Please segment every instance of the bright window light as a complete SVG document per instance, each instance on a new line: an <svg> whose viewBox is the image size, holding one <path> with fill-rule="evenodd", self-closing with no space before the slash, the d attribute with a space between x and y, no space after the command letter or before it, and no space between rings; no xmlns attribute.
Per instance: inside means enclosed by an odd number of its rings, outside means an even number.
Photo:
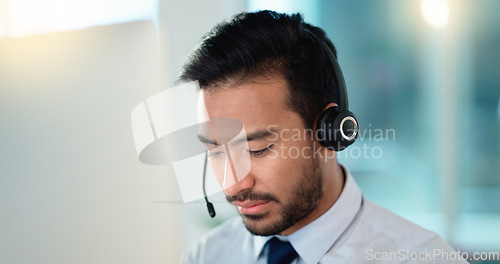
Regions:
<svg viewBox="0 0 500 264"><path fill-rule="evenodd" d="M157 4L157 0L67 0L63 1L59 0L3 0L3 10L0 14L2 17L2 37L20 37L29 35L83 28L98 25L111 24L142 19L152 19L156 16Z"/></svg>
<svg viewBox="0 0 500 264"><path fill-rule="evenodd" d="M422 0L421 5L421 9L422 15L427 24L436 29L444 29L447 25L449 18L449 5L447 0Z"/></svg>

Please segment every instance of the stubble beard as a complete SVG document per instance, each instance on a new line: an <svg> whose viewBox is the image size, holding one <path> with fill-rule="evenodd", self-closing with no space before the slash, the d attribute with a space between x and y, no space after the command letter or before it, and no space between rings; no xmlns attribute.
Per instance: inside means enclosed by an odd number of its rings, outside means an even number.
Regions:
<svg viewBox="0 0 500 264"><path fill-rule="evenodd" d="M252 234L262 236L268 236L278 234L286 230L310 214L317 206L318 202L323 197L323 191L322 187L323 183L323 179L317 159L311 159L310 162L302 167L302 177L299 181L293 188L292 193L289 197L295 197L287 204L283 204L279 201L275 201L280 208L277 215L280 218L267 224L266 222L270 216L269 212L258 215L244 215L240 214L246 227Z"/></svg>

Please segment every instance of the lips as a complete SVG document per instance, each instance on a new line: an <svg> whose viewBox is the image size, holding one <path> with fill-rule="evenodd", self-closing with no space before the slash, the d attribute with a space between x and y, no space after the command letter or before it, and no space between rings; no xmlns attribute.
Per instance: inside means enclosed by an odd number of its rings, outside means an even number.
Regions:
<svg viewBox="0 0 500 264"><path fill-rule="evenodd" d="M244 201L236 201L232 203L238 208L238 210L243 214L257 214L261 213L267 208L270 203L270 201L264 200L255 200L257 201L250 200L246 200Z"/></svg>

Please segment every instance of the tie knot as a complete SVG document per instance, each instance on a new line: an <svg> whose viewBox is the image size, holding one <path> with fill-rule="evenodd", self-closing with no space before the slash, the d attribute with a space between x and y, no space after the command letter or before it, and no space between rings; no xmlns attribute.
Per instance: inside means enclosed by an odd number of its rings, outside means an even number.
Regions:
<svg viewBox="0 0 500 264"><path fill-rule="evenodd" d="M269 248L267 260L267 264L281 264L290 263L297 258L298 254L290 243L282 241L275 237L267 242Z"/></svg>

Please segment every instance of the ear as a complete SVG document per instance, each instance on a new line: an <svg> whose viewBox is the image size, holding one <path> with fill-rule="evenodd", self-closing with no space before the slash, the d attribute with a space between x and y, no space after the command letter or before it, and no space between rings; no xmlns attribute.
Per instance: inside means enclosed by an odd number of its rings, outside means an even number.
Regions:
<svg viewBox="0 0 500 264"><path fill-rule="evenodd" d="M332 102L328 104L327 105L323 110L324 111L329 108L332 107L339 106L335 103Z"/></svg>
<svg viewBox="0 0 500 264"><path fill-rule="evenodd" d="M317 124L318 120L320 115L327 109L332 107L339 106L335 103L332 102L326 105L326 106L318 116L316 117L313 128L313 129L316 134Z"/></svg>
<svg viewBox="0 0 500 264"><path fill-rule="evenodd" d="M320 114L320 115L317 116L315 120L313 129L314 133L314 142L319 145L317 146L323 147L323 146L319 141L317 137L317 126L319 118L323 112L324 112L328 109L332 107L334 107L339 106L335 103L332 102L327 104ZM333 151L333 152L335 151L328 148L324 148L326 152L331 151L329 152Z"/></svg>

